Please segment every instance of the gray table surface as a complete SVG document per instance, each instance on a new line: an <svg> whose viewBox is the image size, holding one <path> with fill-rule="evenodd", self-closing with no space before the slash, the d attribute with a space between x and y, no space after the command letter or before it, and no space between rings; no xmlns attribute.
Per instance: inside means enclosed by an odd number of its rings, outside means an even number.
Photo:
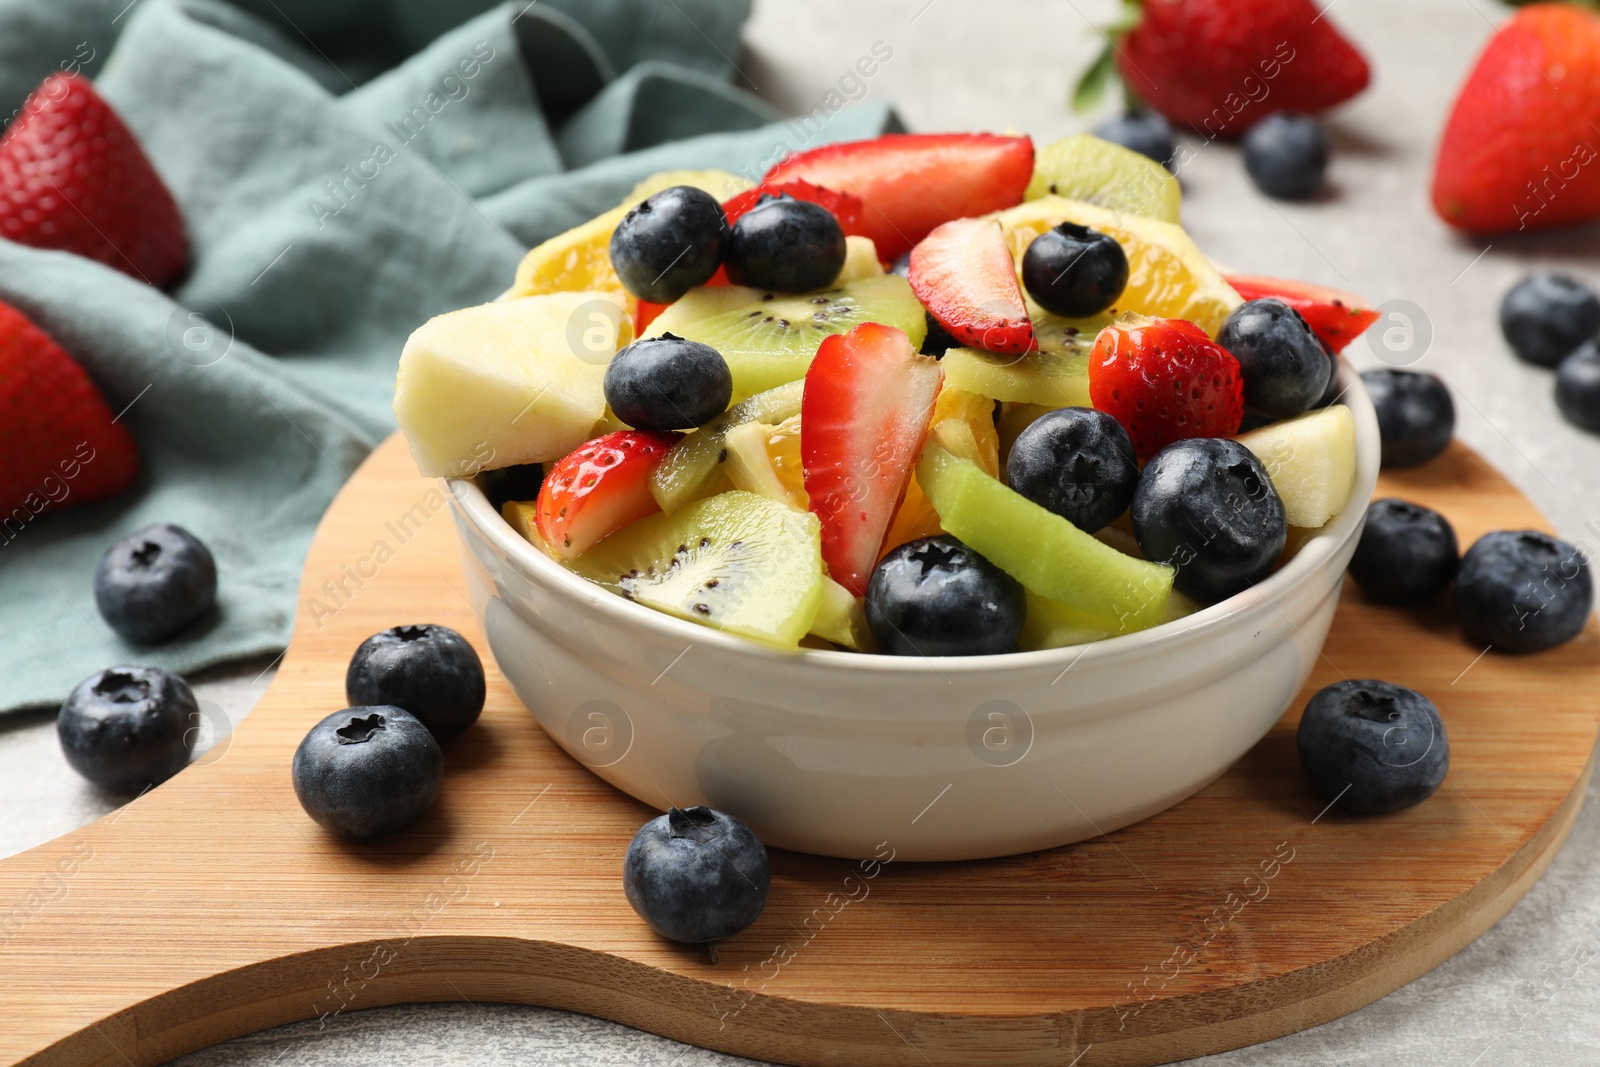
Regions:
<svg viewBox="0 0 1600 1067"><path fill-rule="evenodd" d="M1459 436L1491 458L1571 538L1600 545L1600 440L1567 428L1554 409L1551 375L1512 360L1498 335L1493 314L1502 292L1532 266L1554 266L1600 283L1600 230L1482 242L1454 237L1435 219L1425 198L1433 153L1455 87L1505 10L1487 0L1333 0L1331 16L1357 38L1375 65L1374 88L1331 119L1337 146L1329 194L1312 204L1288 205L1265 201L1248 186L1235 147L1189 140L1197 155L1184 171L1186 224L1205 251L1233 268L1342 286L1411 313L1411 339L1395 333L1392 353L1363 339L1349 353L1359 366L1400 363L1445 375L1456 393ZM1018 129L1042 143L1090 124L1064 106L1072 80L1100 44L1090 25L1110 22L1110 0L758 0L738 65L758 92L789 112L811 112L877 40L892 46L893 56L856 94L892 99L913 130ZM1437 970L1363 1010L1306 1032L1198 1062L1236 1067L1259 1064L1508 1065L1600 1062L1600 998L1594 996L1600 939L1600 806L1590 802L1546 877L1488 934ZM561 1064L693 1067L745 1062L603 1021L534 1007L460 1003L393 1007L348 1013L324 1029L297 1023L185 1056L183 1067L296 1064ZM109 805L72 775L60 758L48 715L0 720L0 856L18 852L104 814ZM196 688L212 709L237 723L271 680L270 663L260 662L207 674Z"/></svg>

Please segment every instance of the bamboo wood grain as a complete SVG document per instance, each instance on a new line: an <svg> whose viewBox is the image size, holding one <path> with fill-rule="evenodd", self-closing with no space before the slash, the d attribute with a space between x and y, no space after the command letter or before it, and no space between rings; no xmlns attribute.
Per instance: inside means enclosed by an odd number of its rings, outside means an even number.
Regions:
<svg viewBox="0 0 1600 1067"><path fill-rule="evenodd" d="M1317 1024L1360 1007L1433 967L1490 927L1541 875L1570 830L1588 780L1600 710L1596 627L1565 648L1538 657L1478 656L1442 608L1412 613L1374 607L1348 589L1311 689L1343 677L1379 677L1423 689L1442 707L1453 752L1444 789L1421 808L1375 820L1325 810L1296 768L1292 732L1305 693L1271 734L1221 779L1186 803L1105 839L1012 859L969 864L868 866L775 852L772 902L755 927L721 947L721 959L657 940L629 910L620 887L620 859L633 832L652 812L597 780L542 735L492 666L484 720L449 745L442 801L420 825L378 842L351 846L328 837L299 810L289 781L289 757L308 725L340 706L348 653L369 633L401 622L440 621L485 644L465 598L451 516L435 484L416 477L402 442L391 438L357 473L322 522L305 571L295 638L272 688L222 751L112 815L0 864L0 1063L146 1065L268 1026L406 1001L471 999L542 1004L595 1014L711 1048L793 1064L1145 1065L1237 1047ZM1481 459L1459 444L1429 468L1385 476L1379 491L1431 503L1454 521L1464 546L1487 529L1545 525L1528 503Z"/></svg>

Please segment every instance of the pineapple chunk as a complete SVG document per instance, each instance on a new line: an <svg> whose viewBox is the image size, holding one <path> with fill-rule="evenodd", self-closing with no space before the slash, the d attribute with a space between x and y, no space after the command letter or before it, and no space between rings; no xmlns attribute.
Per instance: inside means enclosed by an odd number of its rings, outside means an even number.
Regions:
<svg viewBox="0 0 1600 1067"><path fill-rule="evenodd" d="M846 236L847 252L845 262L833 285L838 286L850 281L884 274L883 267L877 253L875 244L871 238L860 236Z"/></svg>
<svg viewBox="0 0 1600 1067"><path fill-rule="evenodd" d="M864 598L855 597L845 587L824 575L822 599L815 619L810 630L810 634L857 652L876 652L876 644L866 619Z"/></svg>
<svg viewBox="0 0 1600 1067"><path fill-rule="evenodd" d="M469 476L489 467L556 460L582 443L605 411L603 379L609 355L632 338L618 298L602 292L546 294L471 307L435 317L413 332L400 356L393 411L408 440L419 471L426 476ZM589 329L615 331L599 345L600 356L575 354L569 335L576 321L594 319ZM606 302L620 309L616 320L602 313L587 314L585 305Z"/></svg>
<svg viewBox="0 0 1600 1067"><path fill-rule="evenodd" d="M1236 437L1260 459L1284 505L1290 527L1320 528L1344 508L1354 487L1356 468L1354 417L1347 406L1336 404L1329 407L1254 430Z"/></svg>
<svg viewBox="0 0 1600 1067"><path fill-rule="evenodd" d="M724 442L728 457L725 466L729 479L735 487L780 501L803 511L808 509L809 499L805 490L800 455L800 416L793 416L776 425L759 422L744 423L727 431Z"/></svg>

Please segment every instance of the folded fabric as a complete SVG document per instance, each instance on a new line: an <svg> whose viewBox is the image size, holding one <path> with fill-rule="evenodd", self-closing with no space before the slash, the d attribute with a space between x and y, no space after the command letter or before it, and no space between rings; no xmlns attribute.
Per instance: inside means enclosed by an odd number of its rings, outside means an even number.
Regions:
<svg viewBox="0 0 1600 1067"><path fill-rule="evenodd" d="M398 66L357 83L286 32L226 4L170 1L0 1L0 97L15 105L45 73L69 63L98 73L98 86L136 133L183 208L193 247L193 271L172 295L80 258L0 243L0 297L34 318L86 367L140 443L145 468L138 488L110 502L44 515L0 537L0 711L58 703L79 679L107 665L135 661L184 672L286 646L300 570L316 521L368 451L390 431L394 366L407 334L431 315L489 299L505 289L525 248L612 206L638 181L661 168L718 166L757 177L776 154L824 141L870 137L896 124L886 105L841 110L820 128L775 121L767 106L728 82L745 4L705 0L626 0L502 5L448 31ZM98 618L91 589L94 564L113 539L160 520L185 525L212 547L221 571L217 616L172 644L153 649L127 645ZM415 10L405 33L422 33Z"/></svg>

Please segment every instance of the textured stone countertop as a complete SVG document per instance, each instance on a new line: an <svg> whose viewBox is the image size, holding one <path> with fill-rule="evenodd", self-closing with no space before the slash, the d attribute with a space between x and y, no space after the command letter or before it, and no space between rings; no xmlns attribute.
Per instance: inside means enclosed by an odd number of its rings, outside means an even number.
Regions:
<svg viewBox="0 0 1600 1067"><path fill-rule="evenodd" d="M1484 243L1455 238L1435 219L1425 199L1432 156L1454 89L1506 8L1485 0L1332 0L1330 16L1357 39L1375 65L1374 87L1331 119L1336 148L1330 191L1315 204L1287 205L1263 200L1247 185L1235 147L1190 140L1195 156L1184 172L1186 225L1211 256L1242 271L1303 278L1414 306L1414 349L1398 358L1446 376L1457 398L1459 436L1484 453L1540 506L1566 536L1600 546L1600 442L1561 423L1553 403L1551 374L1512 360L1499 337L1493 313L1504 290L1532 266L1555 266L1600 283L1600 230ZM893 99L911 129L1018 129L1044 142L1091 124L1065 108L1070 84L1101 43L1090 27L1111 21L1110 0L758 0L739 65L758 92L789 112L811 111L876 40L888 43L894 55L865 85L869 97ZM1600 1062L1600 998L1595 997L1600 943L1600 806L1590 801L1546 877L1488 934L1433 972L1363 1010L1300 1034L1197 1062L1220 1065L1540 1065ZM293 1065L553 1064L699 1067L746 1062L583 1016L539 1008L461 1003L394 1007L349 1013L320 1033L314 1024L290 1025L206 1050L178 1061L186 1067ZM0 779L8 783L0 823L0 855L9 855L87 822L105 809L61 762L49 716L26 716L0 721ZM198 692L238 721L270 680L269 663L214 673ZM1349 353L1360 366L1377 365L1379 353L1362 340Z"/></svg>

